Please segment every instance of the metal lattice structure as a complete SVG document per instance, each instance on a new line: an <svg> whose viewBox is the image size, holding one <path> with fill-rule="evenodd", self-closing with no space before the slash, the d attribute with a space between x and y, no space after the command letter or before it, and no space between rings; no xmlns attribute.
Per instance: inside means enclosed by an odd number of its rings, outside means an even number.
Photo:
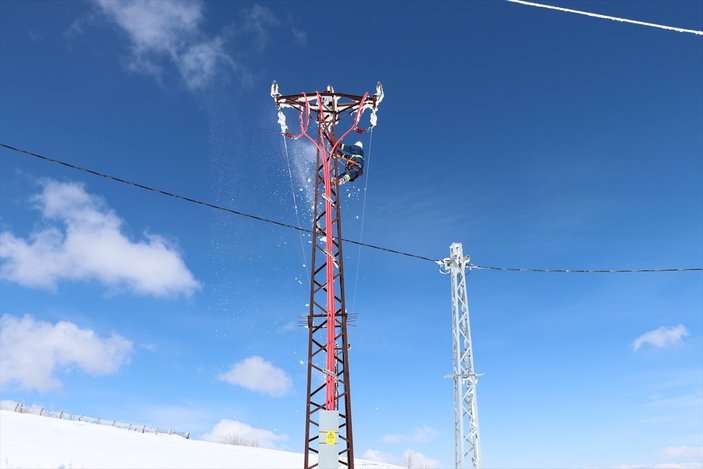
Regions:
<svg viewBox="0 0 703 469"><path fill-rule="evenodd" d="M472 468L480 468L480 446L476 391L477 375L474 370L467 288L465 271L470 260L468 256L464 257L461 243L453 243L450 247L450 257L441 261L443 269L450 274L451 284L453 355L454 412L455 469L466 469L466 460L470 457Z"/></svg>
<svg viewBox="0 0 703 469"><path fill-rule="evenodd" d="M308 341L307 397L306 411L304 469L323 469L345 467L353 469L354 461L349 364L349 344L347 334L348 316L345 300L341 205L338 196L338 151L344 138L352 132L363 133L376 125L376 112L383 97L382 86L378 83L375 96L367 93L361 96L338 93L330 86L323 92L302 93L295 95L281 95L275 81L270 92L278 109L278 120L283 136L294 139L304 137L314 144L317 150L315 176L315 190L313 210L310 307L307 319ZM295 135L289 132L284 111L287 107L297 110L301 133ZM368 129L359 128L360 118L366 109L371 111ZM344 117L352 119L352 124L338 136L338 125ZM308 132L311 122L316 123L317 137L311 137Z"/></svg>

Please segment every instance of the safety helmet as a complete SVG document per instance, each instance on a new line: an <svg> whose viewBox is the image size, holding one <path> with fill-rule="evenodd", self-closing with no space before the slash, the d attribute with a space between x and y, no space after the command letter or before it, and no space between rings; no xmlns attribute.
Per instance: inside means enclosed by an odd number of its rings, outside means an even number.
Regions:
<svg viewBox="0 0 703 469"><path fill-rule="evenodd" d="M357 146L363 149L363 143L360 141L358 141L354 143L354 146Z"/></svg>

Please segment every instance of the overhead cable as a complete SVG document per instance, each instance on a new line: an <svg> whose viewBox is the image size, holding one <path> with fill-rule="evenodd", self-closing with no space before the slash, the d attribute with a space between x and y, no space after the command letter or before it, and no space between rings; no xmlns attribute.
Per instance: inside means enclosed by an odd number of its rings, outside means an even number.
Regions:
<svg viewBox="0 0 703 469"><path fill-rule="evenodd" d="M703 31L681 28L629 19L605 15L578 10L531 2L523 0L507 0L508 2L520 4L528 6L550 9L564 12L578 14L601 19L605 19L614 21L627 23L656 28L673 31L698 35L703 35Z"/></svg>
<svg viewBox="0 0 703 469"><path fill-rule="evenodd" d="M84 172L110 180L177 199L236 215L289 229L312 234L312 230L260 216L247 213L208 202L199 200L193 198L125 179L53 158L48 157L34 152L9 145L4 143L0 143L1 147L22 155L35 158ZM638 273L703 271L703 267L648 269L542 269L484 266L473 264L468 264L469 269L482 270L521 272L575 273ZM342 238L342 241L356 245L416 259L442 264L444 261L424 256L353 240Z"/></svg>
<svg viewBox="0 0 703 469"><path fill-rule="evenodd" d="M650 269L547 269L525 268L515 268L488 266L470 264L468 265L469 269L517 272L553 273L644 273L667 272L701 271L703 271L703 268L694 267L692 268L672 268Z"/></svg>
<svg viewBox="0 0 703 469"><path fill-rule="evenodd" d="M217 210L298 231L312 234L312 230L282 222L232 209L208 202L199 200L154 187L121 178L60 160L42 155L37 153L12 146L4 143L0 143L0 147L6 148L15 152L21 154L64 166L73 169L81 171L117 182L185 201L191 203L211 208ZM436 259L361 242L342 238L342 241L361 246L404 256L432 262L436 262Z"/></svg>

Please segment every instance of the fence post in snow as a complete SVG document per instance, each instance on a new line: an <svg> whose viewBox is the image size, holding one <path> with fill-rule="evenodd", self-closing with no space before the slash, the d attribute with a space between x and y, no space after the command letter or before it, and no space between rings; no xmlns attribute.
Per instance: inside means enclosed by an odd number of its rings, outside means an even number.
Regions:
<svg viewBox="0 0 703 469"><path fill-rule="evenodd" d="M46 408L39 408L38 416L47 416L62 419L65 417L70 420L85 422L96 424L101 424L102 419L99 417L95 419L81 415L77 415L69 414L64 411L60 411L58 415L54 412L49 411L48 413L45 412ZM158 435L160 433L166 433L170 435L177 434L186 438L186 439L190 439L190 432L180 433L170 429L162 431L159 427L146 429L146 425L143 425L141 429L141 433L154 433ZM15 412L22 413L36 413L36 408L27 407L22 403L16 403L14 409ZM139 427L129 423L127 428L128 430L139 431ZM111 426L119 428L124 428L119 425L116 419L112 421Z"/></svg>

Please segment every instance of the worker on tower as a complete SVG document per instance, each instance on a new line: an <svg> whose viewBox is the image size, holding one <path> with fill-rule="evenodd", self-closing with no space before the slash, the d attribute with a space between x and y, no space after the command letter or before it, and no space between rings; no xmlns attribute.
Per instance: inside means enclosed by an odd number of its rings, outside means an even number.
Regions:
<svg viewBox="0 0 703 469"><path fill-rule="evenodd" d="M338 177L338 185L344 184L347 182L352 182L363 174L364 162L364 156L363 145L361 141L357 141L352 145L340 144L339 149L340 153L347 163L344 172Z"/></svg>

